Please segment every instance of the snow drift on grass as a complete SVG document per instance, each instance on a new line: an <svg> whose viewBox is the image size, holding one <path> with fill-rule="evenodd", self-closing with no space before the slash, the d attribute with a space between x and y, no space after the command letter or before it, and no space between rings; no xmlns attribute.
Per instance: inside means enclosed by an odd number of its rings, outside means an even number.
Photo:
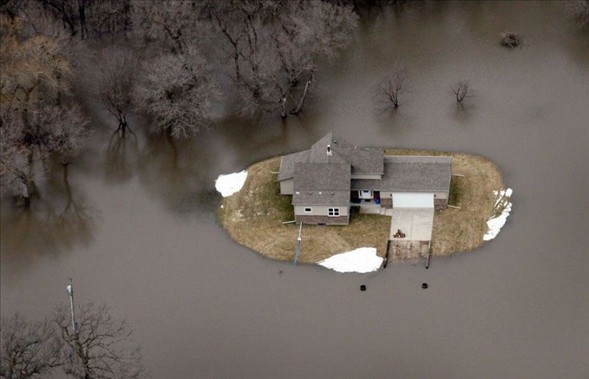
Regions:
<svg viewBox="0 0 589 379"><path fill-rule="evenodd" d="M342 273L353 272L363 273L372 272L378 270L382 264L383 258L376 256L376 248L370 247L363 247L361 248L347 252L338 254L317 263L322 266Z"/></svg>
<svg viewBox="0 0 589 379"><path fill-rule="evenodd" d="M247 171L245 170L238 173L234 173L225 175L219 175L215 182L215 187L218 192L220 192L223 197L227 197L232 195L235 193L240 191L244 184L247 177Z"/></svg>
<svg viewBox="0 0 589 379"><path fill-rule="evenodd" d="M512 204L509 200L513 192L511 188L507 188L509 189L498 191L494 191L496 198L494 209L496 213L502 212L497 216L492 218L487 221L488 229L487 233L484 235L483 240L487 241L495 238L498 234L501 229L505 224L508 217L511 211Z"/></svg>

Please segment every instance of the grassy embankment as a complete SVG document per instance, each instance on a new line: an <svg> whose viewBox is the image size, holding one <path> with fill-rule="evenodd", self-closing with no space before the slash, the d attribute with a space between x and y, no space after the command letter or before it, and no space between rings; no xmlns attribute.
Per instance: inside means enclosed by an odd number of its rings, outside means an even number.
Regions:
<svg viewBox="0 0 589 379"><path fill-rule="evenodd" d="M293 224L283 225L282 222L294 219L290 196L280 196L279 185L276 181L280 158L276 157L255 164L248 168L248 177L241 191L229 197L223 199L222 206L219 210L219 220L234 240L245 246L270 258L281 260L293 260L295 245L299 227ZM453 173L463 175L465 177L453 177L451 193L451 204L458 205L461 209L449 208L442 211L436 211L432 244L434 256L443 256L474 249L482 244L482 238L486 230L486 221L493 212L494 196L492 191L503 188L501 176L495 165L485 158L462 154L454 154L417 150L387 149L386 154L409 155L450 155L454 156ZM366 246L376 247L379 255L385 256L391 217L375 215L352 215L350 224L346 226L303 226L300 262L317 262L339 252L343 252Z"/></svg>

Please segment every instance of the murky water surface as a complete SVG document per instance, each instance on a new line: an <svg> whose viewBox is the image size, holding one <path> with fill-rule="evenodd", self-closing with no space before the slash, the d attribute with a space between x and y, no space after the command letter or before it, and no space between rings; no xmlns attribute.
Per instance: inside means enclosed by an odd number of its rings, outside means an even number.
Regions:
<svg viewBox="0 0 589 379"><path fill-rule="evenodd" d="M577 31L566 18L562 3L464 3L411 5L398 12L389 11L364 23L353 46L332 66L321 69L320 90L305 114L282 125L278 119L253 124L233 119L172 151L167 141L108 142L108 135L69 170L70 194L59 177L35 211L24 215L2 204L1 251L1 313L7 316L18 310L33 318L48 314L56 303L66 303L66 278L74 277L78 300L106 301L134 326L147 366L154 378L295 378L391 377L406 378L579 378L588 376L589 339L587 274L589 159L589 35ZM515 189L513 214L498 238L475 252L446 259L435 259L427 272L421 265L395 265L380 273L342 275L314 266L297 266L265 259L232 242L216 222L214 212L220 198L213 190L217 174L237 171L262 158L304 149L332 129L356 144L423 148L469 152L488 156L500 166L507 184ZM397 62L408 67L410 89L395 115L380 110L372 96L379 78ZM477 92L463 112L456 112L448 87L466 77ZM519 31L526 41L524 48L510 51L497 46L500 32ZM360 284L367 284L367 292L358 291Z"/></svg>

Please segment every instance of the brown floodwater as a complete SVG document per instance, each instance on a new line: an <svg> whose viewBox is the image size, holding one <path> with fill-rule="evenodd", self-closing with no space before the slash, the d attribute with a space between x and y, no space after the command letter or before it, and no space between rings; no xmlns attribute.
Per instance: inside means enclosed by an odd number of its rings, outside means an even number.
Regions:
<svg viewBox="0 0 589 379"><path fill-rule="evenodd" d="M366 17L352 46L336 61L320 68L317 92L301 117L250 122L232 119L172 149L166 140L108 141L108 135L95 134L99 143L69 168L69 194L58 174L33 212L22 213L3 202L1 224L1 315L20 311L32 319L50 313L57 303L67 303L66 279L73 276L78 301L109 302L116 316L126 318L135 329L135 340L142 346L145 363L153 378L392 378L589 378L589 296L587 283L589 234L589 151L589 35L573 27L560 2L465 2L418 4ZM429 271L421 265L398 264L373 274L340 274L315 266L272 261L234 243L219 226L214 213L221 197L214 190L214 180L218 174L238 171L263 158L304 149L332 129L355 144L450 150L481 154L495 161L503 172L506 184L514 189L512 214L498 237L472 253L432 261ZM407 67L409 89L395 115L381 110L374 97L375 85L396 62ZM476 92L463 111L458 112L448 91L451 84L466 77ZM498 45L501 31L520 32L526 42L522 49L507 50ZM113 122L97 113L96 122Z"/></svg>

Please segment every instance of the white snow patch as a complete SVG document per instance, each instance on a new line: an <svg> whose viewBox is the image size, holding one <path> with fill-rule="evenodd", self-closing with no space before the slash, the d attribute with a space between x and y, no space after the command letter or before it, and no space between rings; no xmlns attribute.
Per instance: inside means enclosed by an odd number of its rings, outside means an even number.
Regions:
<svg viewBox="0 0 589 379"><path fill-rule="evenodd" d="M215 182L215 187L218 192L220 192L223 197L227 197L232 195L235 193L240 191L244 184L247 177L247 171L245 170L238 173L234 173L225 175L219 175Z"/></svg>
<svg viewBox="0 0 589 379"><path fill-rule="evenodd" d="M352 251L337 254L319 262L317 264L341 273L354 272L363 273L372 272L378 270L382 264L383 258L376 256L376 248L370 247L363 247Z"/></svg>
<svg viewBox="0 0 589 379"><path fill-rule="evenodd" d="M487 233L484 235L483 240L487 241L493 239L497 236L501 229L505 224L508 217L510 215L512 204L509 200L513 192L512 188L507 188L509 189L498 191L492 191L496 196L495 206L494 204L495 209L499 209L502 207L503 209L500 215L496 217L492 218L487 221L488 229Z"/></svg>

